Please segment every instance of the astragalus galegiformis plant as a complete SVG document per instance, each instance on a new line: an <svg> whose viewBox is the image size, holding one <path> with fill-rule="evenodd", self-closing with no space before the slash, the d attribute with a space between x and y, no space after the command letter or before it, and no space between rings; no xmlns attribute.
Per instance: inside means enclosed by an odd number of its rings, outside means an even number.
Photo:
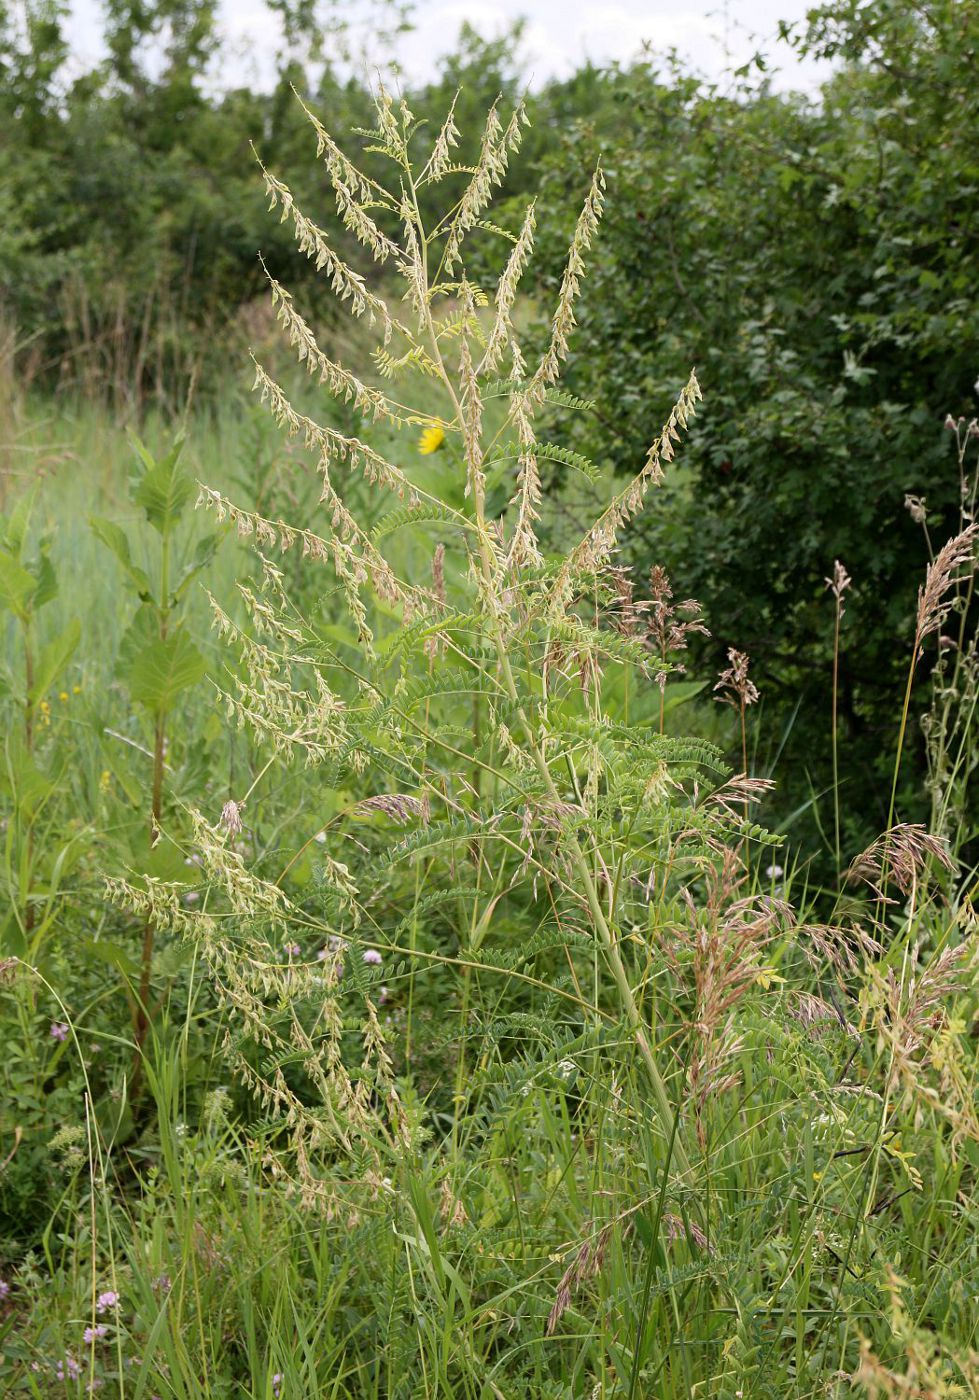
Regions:
<svg viewBox="0 0 979 1400"><path fill-rule="evenodd" d="M265 770L196 836L211 895L204 911L187 911L175 890L158 887L143 895L205 938L229 1012L229 1042L250 1085L291 1124L304 1188L331 1196L326 1165L339 1150L365 1153L365 1175L380 1182L385 1149L417 1143L421 1120L405 1108L413 1063L394 1064L379 1010L381 973L363 962L367 942L383 952L385 992L408 998L419 967L443 967L455 1009L455 1112L496 1051L469 1050L478 987L500 973L519 1002L494 1001L494 1046L511 1043L499 1020L513 1014L526 1037L565 1067L604 1042L640 1066L660 1136L670 1140L680 1080L672 1050L657 1047L651 1012L655 982L688 956L678 944L667 963L656 943L670 909L686 925L683 890L704 880L726 846L762 835L745 820L752 784L720 790L716 754L705 744L666 737L661 722L633 722L618 701L625 672L658 703L671 664L639 623L651 605L633 597L614 565L619 538L659 480L701 395L692 372L631 480L611 497L574 546L558 558L542 536L544 462L595 475L593 466L562 445L554 411L585 408L558 389L580 287L603 207L603 175L597 170L578 216L546 341L531 355L514 324L519 286L534 250L535 206L512 233L486 217L527 119L521 106L506 121L490 110L475 167L454 164L457 131L451 111L433 141L407 108L380 91L366 149L384 181L359 169L309 113L342 223L379 265L376 281L360 275L272 173L264 172L269 198L353 317L377 331L373 374L358 375L324 350L285 287L270 275L271 296L288 339L312 378L361 420L354 433L299 411L282 385L257 363L256 388L278 422L314 454L323 489L316 518L289 522L264 518L204 486L201 502L257 545L263 584L239 586L243 612L212 599L217 626L236 654L226 697L227 715L268 749L268 763L305 762L311 794L327 788L357 793L313 847L321 879L315 899L252 871L235 844ZM733 1006L760 966L763 942L739 937L737 979L725 981L723 952L703 974L713 999L708 1013L695 996L671 1017L670 1034L709 1013L713 1051L701 1071L715 1073ZM477 229L507 246L496 285L479 285L466 269L467 243ZM351 869L352 833L374 823L372 858ZM286 580L288 551L318 583L295 589ZM424 570L405 571L407 538L426 541ZM681 1125L671 1152L677 1173L689 1172L687 1134ZM424 938L428 927L452 928L442 945ZM405 870L401 899L392 899L392 870ZM329 589L347 620L315 599ZM445 213L423 219L441 190Z"/></svg>

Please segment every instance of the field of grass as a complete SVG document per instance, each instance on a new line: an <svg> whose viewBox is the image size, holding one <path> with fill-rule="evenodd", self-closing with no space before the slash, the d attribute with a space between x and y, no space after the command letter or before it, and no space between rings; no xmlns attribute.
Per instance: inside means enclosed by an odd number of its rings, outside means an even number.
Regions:
<svg viewBox="0 0 979 1400"><path fill-rule="evenodd" d="M873 847L817 886L802 851L765 827L766 782L752 774L754 696L747 660L734 653L716 706L714 680L679 670L697 609L615 570L616 544L685 433L700 391L691 376L635 483L609 482L561 444L557 370L498 384L487 346L515 335L506 310L490 314L429 265L420 214L417 240L399 253L425 293L390 343L420 375L404 390L383 356L354 384L282 311L285 329L341 400L290 382L272 417L237 388L178 423L142 422L138 442L96 405L6 396L0 589L4 618L0 1007L0 1391L9 1396L232 1397L499 1397L943 1397L979 1395L975 923L962 790L973 761L974 650L963 629L938 678L932 728L944 756L931 830L893 818ZM914 657L968 616L976 530L967 524L924 575ZM551 532L532 472L539 457L585 476L596 525L566 512ZM589 248L597 184L576 230L570 266ZM553 363L563 358L571 292L551 323Z"/></svg>

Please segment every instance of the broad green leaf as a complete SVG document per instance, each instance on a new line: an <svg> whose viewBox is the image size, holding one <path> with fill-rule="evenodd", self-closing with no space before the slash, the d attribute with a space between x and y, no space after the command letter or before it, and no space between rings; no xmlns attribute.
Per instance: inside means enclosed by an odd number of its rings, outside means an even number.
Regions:
<svg viewBox="0 0 979 1400"><path fill-rule="evenodd" d="M700 681L690 680L688 681L669 681L666 686L665 699L665 713L669 712L694 698L704 690L708 684L707 680Z"/></svg>
<svg viewBox="0 0 979 1400"><path fill-rule="evenodd" d="M56 576L48 554L45 549L41 554L35 569L35 586L31 602L31 608L35 611L54 599L58 594L58 586Z"/></svg>
<svg viewBox="0 0 979 1400"><path fill-rule="evenodd" d="M194 493L195 486L192 476L181 467L179 460L183 442L180 438L165 456L157 462L137 438L134 444L147 468L134 493L134 501L142 507L150 524L163 536L169 535Z"/></svg>
<svg viewBox="0 0 979 1400"><path fill-rule="evenodd" d="M108 940L88 938L81 941L79 949L88 959L95 958L114 967L128 977L134 979L138 978L141 969L128 950Z"/></svg>
<svg viewBox="0 0 979 1400"><path fill-rule="evenodd" d="M144 705L155 715L169 710L178 694L201 680L206 672L206 661L184 630L175 630L161 640L154 625L147 629L145 620L139 616L147 610L141 609L123 643L122 652L126 659L124 674L133 700ZM150 609L150 623L155 623Z"/></svg>
<svg viewBox="0 0 979 1400"><path fill-rule="evenodd" d="M53 685L69 661L79 643L81 632L80 623L77 618L71 620L66 628L43 648L36 662L34 683L29 698L33 702L39 700Z"/></svg>
<svg viewBox="0 0 979 1400"><path fill-rule="evenodd" d="M27 748L23 731L19 728L10 732L0 772L0 791L9 795L24 815L29 819L37 813L54 790L54 784L38 767L32 755Z"/></svg>
<svg viewBox="0 0 979 1400"><path fill-rule="evenodd" d="M4 534L4 543L6 547L15 558L19 559L22 552L30 519L41 482L35 481L31 488L20 497L14 506L6 523Z"/></svg>
<svg viewBox="0 0 979 1400"><path fill-rule="evenodd" d="M7 608L23 621L29 616L30 601L38 583L17 561L10 553L0 550L0 605Z"/></svg>
<svg viewBox="0 0 979 1400"><path fill-rule="evenodd" d="M142 600L151 597L151 587L149 579L145 571L133 562L128 539L122 528L117 524L100 517L91 516L90 525L97 538L111 550L133 584Z"/></svg>
<svg viewBox="0 0 979 1400"><path fill-rule="evenodd" d="M138 657L146 650L151 648L159 642L159 620L156 608L150 602L144 602L135 613L129 626L121 639L117 666L120 677L125 679Z"/></svg>
<svg viewBox="0 0 979 1400"><path fill-rule="evenodd" d="M26 957L28 953L27 944L23 928L14 909L12 907L6 918L0 925L0 956L9 956Z"/></svg>
<svg viewBox="0 0 979 1400"><path fill-rule="evenodd" d="M208 534L199 541L187 566L178 581L173 593L173 601L178 601L194 579L211 561L214 557L220 537L216 534Z"/></svg>

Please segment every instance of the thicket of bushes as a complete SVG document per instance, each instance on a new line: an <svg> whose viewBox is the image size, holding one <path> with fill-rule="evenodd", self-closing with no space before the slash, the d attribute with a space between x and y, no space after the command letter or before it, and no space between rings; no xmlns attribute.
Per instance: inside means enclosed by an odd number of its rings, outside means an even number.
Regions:
<svg viewBox="0 0 979 1400"><path fill-rule="evenodd" d="M851 839L857 842L886 816L886 767L924 540L905 500L925 499L929 526L940 537L958 518L959 482L947 420L976 414L979 370L975 317L979 270L979 94L973 77L979 48L979 11L955 0L912 6L900 1L871 5L833 4L814 11L797 44L804 53L836 59L839 71L814 102L774 95L747 77L722 94L680 73L645 67L601 79L600 96L543 164L544 190L552 194L603 149L609 166L610 213L602 259L586 292L581 340L568 372L571 388L598 401L600 414L579 424L583 445L623 470L638 458L651 415L674 386L677 361L696 363L707 401L684 464L629 556L638 564L666 563L679 589L704 601L713 636L696 650L719 666L731 644L750 653L766 701L765 738L756 761L793 775L790 808L805 799L804 773L817 794L829 787L827 682L831 671L831 602L824 582L839 558L853 577L843 634L840 705ZM906 812L921 814L915 778L902 795Z"/></svg>

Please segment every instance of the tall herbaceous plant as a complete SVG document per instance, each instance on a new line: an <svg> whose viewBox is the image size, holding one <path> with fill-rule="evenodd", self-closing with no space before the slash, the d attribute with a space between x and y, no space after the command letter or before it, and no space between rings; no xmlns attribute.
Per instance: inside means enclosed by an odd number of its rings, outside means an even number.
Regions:
<svg viewBox="0 0 979 1400"><path fill-rule="evenodd" d="M377 336L372 370L358 373L325 352L284 285L268 276L280 323L300 362L339 405L309 417L260 362L255 386L279 425L311 451L322 485L319 508L307 519L268 519L203 486L201 503L255 544L260 582L239 583L237 600L212 598L217 629L228 645L226 713L260 749L250 780L216 814L194 816L197 851L210 893L189 909L177 884L114 885L116 896L148 917L204 942L226 1012L226 1044L241 1074L290 1137L287 1167L309 1200L337 1201L336 1161L360 1162L355 1177L380 1189L394 1154L414 1151L426 1133L411 1087L411 1041L395 1063L388 998L412 1010L415 978L445 977L443 1042L455 1048L452 1112L461 1113L471 1078L488 1060L472 1021L486 1011L521 1024L530 1042L558 1045L556 1012L592 1050L607 1042L637 1073L653 1134L670 1147L677 1181L688 1171L693 1126L673 1118L691 1077L702 1094L723 1075L708 1026L697 1065L682 1067L666 1042L678 1025L653 1007L662 961L656 919L683 888L719 869L736 884L739 842L762 835L744 815L758 785L739 779L719 788L717 756L709 746L664 735L660 699L672 662L650 642L649 609L615 565L618 540L660 479L701 394L692 372L634 475L562 555L552 553L541 529L548 462L598 478L593 465L562 445L561 415L588 407L559 390L579 289L602 215L603 175L596 171L578 216L546 338L532 355L517 337L517 296L534 251L535 205L511 231L487 218L527 119L490 110L473 167L454 162L459 135L451 111L435 134L382 89L376 98L377 126L365 136L367 175L308 113L343 224L379 266L376 279L360 275L272 172L263 171L270 200L352 317ZM301 860L315 859L315 886L291 887L287 858L265 870L244 841L270 779L285 765L306 765L311 827ZM502 247L499 272L489 284L470 276L466 255L475 231ZM324 830L314 824L323 792L348 794ZM738 979L753 982L757 947L745 946ZM630 722L628 691L653 700Z"/></svg>

